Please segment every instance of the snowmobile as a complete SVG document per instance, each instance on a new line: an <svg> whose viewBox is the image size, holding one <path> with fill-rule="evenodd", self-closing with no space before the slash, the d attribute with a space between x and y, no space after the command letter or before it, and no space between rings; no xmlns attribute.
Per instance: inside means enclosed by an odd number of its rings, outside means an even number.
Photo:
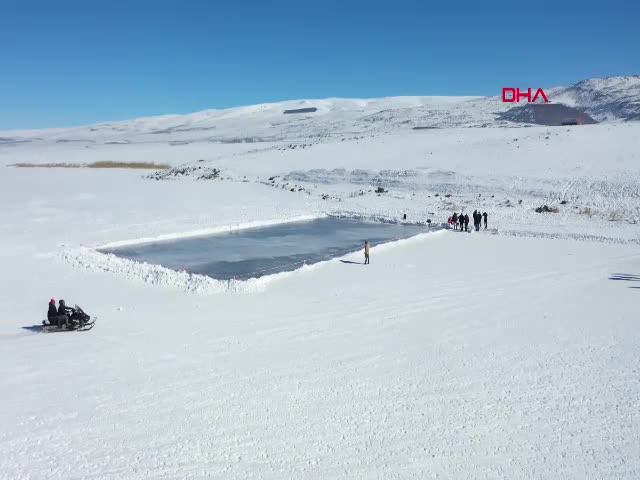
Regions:
<svg viewBox="0 0 640 480"><path fill-rule="evenodd" d="M87 331L93 328L97 319L97 316L92 318L77 305L72 308L67 308L68 312L67 318L53 317L48 320L43 320L42 325L42 332L48 332L77 331ZM58 320L62 320L59 323Z"/></svg>

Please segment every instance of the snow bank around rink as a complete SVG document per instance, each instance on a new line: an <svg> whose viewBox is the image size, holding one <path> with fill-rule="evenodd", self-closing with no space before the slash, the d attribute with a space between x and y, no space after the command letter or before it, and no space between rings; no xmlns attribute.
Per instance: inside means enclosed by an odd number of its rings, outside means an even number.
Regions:
<svg viewBox="0 0 640 480"><path fill-rule="evenodd" d="M57 257L76 268L99 272L107 272L112 273L126 280L136 281L202 295L226 293L248 293L264 291L269 283L279 279L304 272L309 272L322 267L326 264L350 257L359 252L353 252L341 257L302 266L297 269L245 280L225 280L215 279L205 275L170 269L160 265L134 261L109 253L103 253L93 248L82 247L63 251ZM129 245L154 241L185 238L222 232L322 218L318 216L309 216L280 221L254 222L240 225L219 227L182 234L165 235L159 237L135 240L128 242L114 242L101 248ZM422 241L427 235L442 234L443 230L419 234L408 238L391 241L372 247L372 252L379 252Z"/></svg>
<svg viewBox="0 0 640 480"><path fill-rule="evenodd" d="M324 217L326 215L305 215L291 218L249 222L235 225L227 225L214 227L186 232L167 234L151 237L112 242L95 248L83 247L67 249L56 256L77 268L100 272L110 272L128 280L139 281L155 285L172 288L199 294L208 294L234 292L252 292L264 290L267 283L278 275L265 276L242 281L234 280L220 280L203 275L170 269L159 265L122 258L110 253L101 253L100 249L115 248L157 242L183 239L254 228L313 220Z"/></svg>
<svg viewBox="0 0 640 480"><path fill-rule="evenodd" d="M264 283L253 279L243 282L217 280L207 276L169 269L158 265L138 262L118 257L113 254L105 254L86 247L62 252L58 257L75 267L98 272L107 272L112 273L127 280L137 281L199 294L211 294L215 293L256 291L264 288Z"/></svg>

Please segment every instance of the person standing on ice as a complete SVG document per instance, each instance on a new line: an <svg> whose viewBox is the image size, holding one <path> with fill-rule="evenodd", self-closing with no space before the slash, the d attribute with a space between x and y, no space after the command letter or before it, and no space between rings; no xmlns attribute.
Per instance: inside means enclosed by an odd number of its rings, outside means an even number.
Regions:
<svg viewBox="0 0 640 480"><path fill-rule="evenodd" d="M488 216L487 212L484 212L482 215L482 216L484 220L484 229L487 230L487 220Z"/></svg>
<svg viewBox="0 0 640 480"><path fill-rule="evenodd" d="M454 228L454 230L457 230L458 224L458 217L457 213L454 212L452 217L452 221Z"/></svg>
<svg viewBox="0 0 640 480"><path fill-rule="evenodd" d="M364 252L365 260L364 264L366 265L370 263L369 257L370 255L370 245L368 241L369 240L366 240L364 246Z"/></svg>
<svg viewBox="0 0 640 480"><path fill-rule="evenodd" d="M462 212L461 212L458 218L459 223L459 227L460 231L464 231L464 216Z"/></svg>
<svg viewBox="0 0 640 480"><path fill-rule="evenodd" d="M464 223L465 231L468 232L469 217L468 214L465 214L464 217Z"/></svg>

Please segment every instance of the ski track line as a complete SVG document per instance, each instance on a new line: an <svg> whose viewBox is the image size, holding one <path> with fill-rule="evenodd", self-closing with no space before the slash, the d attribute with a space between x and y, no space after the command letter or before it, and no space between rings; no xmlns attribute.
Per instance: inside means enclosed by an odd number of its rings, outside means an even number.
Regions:
<svg viewBox="0 0 640 480"><path fill-rule="evenodd" d="M570 233L558 233L540 232L521 230L511 230L501 229L496 231L496 234L508 236L535 238L544 238L556 240L564 240L587 241L601 243L626 244L633 244L640 245L640 239L626 239L618 237L608 237L588 234Z"/></svg>

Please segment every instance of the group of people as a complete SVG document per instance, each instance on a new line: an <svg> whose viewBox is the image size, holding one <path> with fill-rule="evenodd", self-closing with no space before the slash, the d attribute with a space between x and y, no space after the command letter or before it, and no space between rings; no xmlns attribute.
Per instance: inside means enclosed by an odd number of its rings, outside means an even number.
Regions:
<svg viewBox="0 0 640 480"><path fill-rule="evenodd" d="M64 300L60 300L58 308L56 308L56 303L55 299L51 299L48 306L48 311L47 318L50 325L54 325L60 328L64 325L68 326L69 320L69 316L73 311L71 308L67 307Z"/></svg>
<svg viewBox="0 0 640 480"><path fill-rule="evenodd" d="M452 216L448 218L448 223L455 230L465 231L468 232L468 227L470 219L468 214L458 213L454 212ZM480 231L482 222L484 222L484 229L487 230L488 218L487 212L482 213L475 209L472 215L474 223L474 227L476 231ZM364 254L365 260L364 264L366 265L370 263L370 245L368 241L364 241ZM406 214L404 214L403 219L406 220Z"/></svg>
<svg viewBox="0 0 640 480"><path fill-rule="evenodd" d="M469 232L468 227L470 219L468 215L461 212L459 216L455 211L452 216L448 220L448 224L453 227L454 230L464 231ZM484 229L487 230L488 216L487 212L481 213L477 210L474 210L472 217L474 222L474 227L476 231L480 231L481 225L484 220Z"/></svg>

